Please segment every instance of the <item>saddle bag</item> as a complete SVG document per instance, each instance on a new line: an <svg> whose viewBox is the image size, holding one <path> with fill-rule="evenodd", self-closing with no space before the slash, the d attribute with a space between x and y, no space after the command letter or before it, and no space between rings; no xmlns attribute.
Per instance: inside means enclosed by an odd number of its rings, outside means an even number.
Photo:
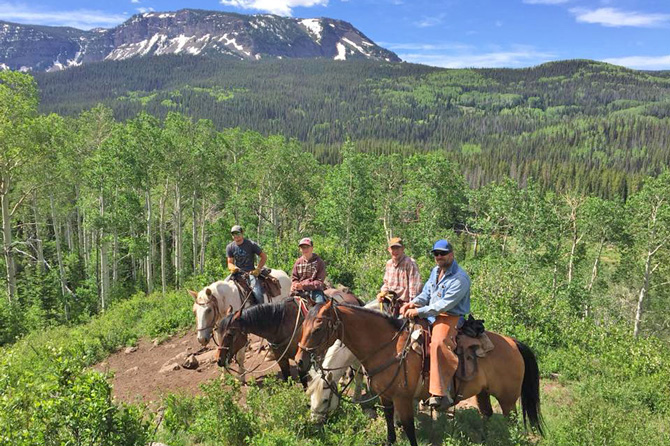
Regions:
<svg viewBox="0 0 670 446"><path fill-rule="evenodd" d="M281 295L281 286L278 280L274 277L270 275L271 270L264 268L259 275L259 277L261 280L261 286L265 295L270 299Z"/></svg>

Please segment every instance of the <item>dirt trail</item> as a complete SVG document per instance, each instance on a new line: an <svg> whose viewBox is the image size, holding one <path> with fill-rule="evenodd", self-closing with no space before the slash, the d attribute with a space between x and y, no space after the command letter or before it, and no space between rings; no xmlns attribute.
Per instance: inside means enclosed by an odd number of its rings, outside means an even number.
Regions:
<svg viewBox="0 0 670 446"><path fill-rule="evenodd" d="M169 393L180 393L192 395L200 393L199 384L221 376L223 370L214 363L215 346L211 342L204 350L196 340L195 329L182 335L175 336L158 345L144 339L139 342L136 350L123 349L113 354L104 361L93 368L105 372L112 372L113 397L117 400L132 403L146 403L154 407L159 404L162 396ZM247 352L246 368L251 369L260 364L259 370L272 366L272 362L264 361L265 353L256 351L260 345L259 338L251 336L251 351ZM189 354L195 354L199 364L198 369L190 370L181 366ZM280 372L276 364L262 375ZM257 378L262 374L254 373L252 377ZM175 363L180 367L172 369ZM293 369L295 379L297 377Z"/></svg>

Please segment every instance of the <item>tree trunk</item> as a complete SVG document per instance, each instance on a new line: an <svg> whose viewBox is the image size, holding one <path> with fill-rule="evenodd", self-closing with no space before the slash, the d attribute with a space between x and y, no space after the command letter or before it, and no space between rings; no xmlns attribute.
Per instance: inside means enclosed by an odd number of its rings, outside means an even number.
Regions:
<svg viewBox="0 0 670 446"><path fill-rule="evenodd" d="M100 266L101 283L100 281L101 289L101 307L103 312L105 311L110 291L110 284L107 241L105 239L105 235L104 228L99 228ZM105 214L104 203L104 197L101 192L99 197L100 209L100 217L104 218Z"/></svg>
<svg viewBox="0 0 670 446"><path fill-rule="evenodd" d="M35 222L35 246L39 265L42 272L46 274L47 267L44 255L43 242L42 238L41 225L41 219L37 202L37 197L33 194L33 210Z"/></svg>
<svg viewBox="0 0 670 446"><path fill-rule="evenodd" d="M115 230L113 240L112 264L112 283L118 282L118 270L119 248L118 235Z"/></svg>
<svg viewBox="0 0 670 446"><path fill-rule="evenodd" d="M649 250L646 257L644 275L643 285L641 288L639 293L636 311L633 336L636 337L638 336L640 327L641 319L643 311L643 307L644 299L648 290L649 285L649 281L651 273L651 263L653 256L652 250Z"/></svg>
<svg viewBox="0 0 670 446"><path fill-rule="evenodd" d="M193 274L196 274L198 261L197 260L197 205L197 195L195 191L193 192L192 215L192 270Z"/></svg>
<svg viewBox="0 0 670 446"><path fill-rule="evenodd" d="M168 191L166 182L166 186L160 199L159 204L159 220L160 242L160 253L161 275L161 280L162 290L163 296L165 296L166 290L166 251L165 228L165 207Z"/></svg>
<svg viewBox="0 0 670 446"><path fill-rule="evenodd" d="M53 195L50 195L50 200L51 214L54 232L59 275L64 306L65 319L69 321L68 290L66 283L65 273L61 248L60 233L60 228L57 220Z"/></svg>
<svg viewBox="0 0 670 446"><path fill-rule="evenodd" d="M181 238L182 232L181 196L178 183L175 186L175 229L174 231L175 235L174 239L175 247L175 287L178 288L181 286L182 279L183 263L182 242Z"/></svg>
<svg viewBox="0 0 670 446"><path fill-rule="evenodd" d="M200 256L199 269L201 274L204 273L205 256L206 238L205 226L206 222L206 212L204 199L201 204L201 218L200 225L201 223L200 236Z"/></svg>
<svg viewBox="0 0 670 446"><path fill-rule="evenodd" d="M151 195L150 190L147 190L145 194L146 218L146 237L148 249L146 258L145 259L146 277L147 285L147 293L150 294L153 292L153 268L154 246L151 223L152 217Z"/></svg>
<svg viewBox="0 0 670 446"><path fill-rule="evenodd" d="M11 227L11 217L9 207L9 183L10 179L7 176L0 178L0 205L2 214L3 234L3 251L5 260L8 297L10 304L16 297L16 283L14 258L12 250L13 246Z"/></svg>

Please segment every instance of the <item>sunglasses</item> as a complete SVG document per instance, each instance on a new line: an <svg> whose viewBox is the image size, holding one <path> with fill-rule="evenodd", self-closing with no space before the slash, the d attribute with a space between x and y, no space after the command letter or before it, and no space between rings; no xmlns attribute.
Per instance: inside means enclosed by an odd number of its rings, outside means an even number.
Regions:
<svg viewBox="0 0 670 446"><path fill-rule="evenodd" d="M432 251L433 256L438 257L442 256L446 256L452 251Z"/></svg>
<svg viewBox="0 0 670 446"><path fill-rule="evenodd" d="M231 232L231 235L235 236L236 235L240 235L241 233L242 232L234 231L236 232Z"/></svg>

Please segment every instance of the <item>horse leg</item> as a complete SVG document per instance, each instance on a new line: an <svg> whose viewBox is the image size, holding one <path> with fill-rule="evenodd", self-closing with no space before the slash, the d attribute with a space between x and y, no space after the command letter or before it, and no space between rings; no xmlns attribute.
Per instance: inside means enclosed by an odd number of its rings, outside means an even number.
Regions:
<svg viewBox="0 0 670 446"><path fill-rule="evenodd" d="M246 358L245 353L245 349L241 349L236 355L235 357L239 367L242 372L239 378L242 384L246 386L246 375L244 366L245 358Z"/></svg>
<svg viewBox="0 0 670 446"><path fill-rule="evenodd" d="M502 397L497 399L501 407L503 415L508 418L511 412L516 411L516 402L519 397L513 398L515 397L503 398Z"/></svg>
<svg viewBox="0 0 670 446"><path fill-rule="evenodd" d="M387 427L387 445L392 445L396 442L396 437L394 421L394 406L392 401L384 399L380 399L382 404L386 423Z"/></svg>
<svg viewBox="0 0 670 446"><path fill-rule="evenodd" d="M299 367L298 370L299 379L305 391L308 387L309 377L309 375L308 371L302 371Z"/></svg>
<svg viewBox="0 0 670 446"><path fill-rule="evenodd" d="M288 359L285 358L278 362L281 372L283 381L285 381L286 382L291 375L290 372L290 368Z"/></svg>
<svg viewBox="0 0 670 446"><path fill-rule="evenodd" d="M410 398L398 398L394 400L394 406L403 429L409 441L412 446L417 446L414 421L414 413L413 400Z"/></svg>
<svg viewBox="0 0 670 446"><path fill-rule="evenodd" d="M490 394L485 390L483 390L476 396L480 414L487 418L492 417L493 411L490 399Z"/></svg>

